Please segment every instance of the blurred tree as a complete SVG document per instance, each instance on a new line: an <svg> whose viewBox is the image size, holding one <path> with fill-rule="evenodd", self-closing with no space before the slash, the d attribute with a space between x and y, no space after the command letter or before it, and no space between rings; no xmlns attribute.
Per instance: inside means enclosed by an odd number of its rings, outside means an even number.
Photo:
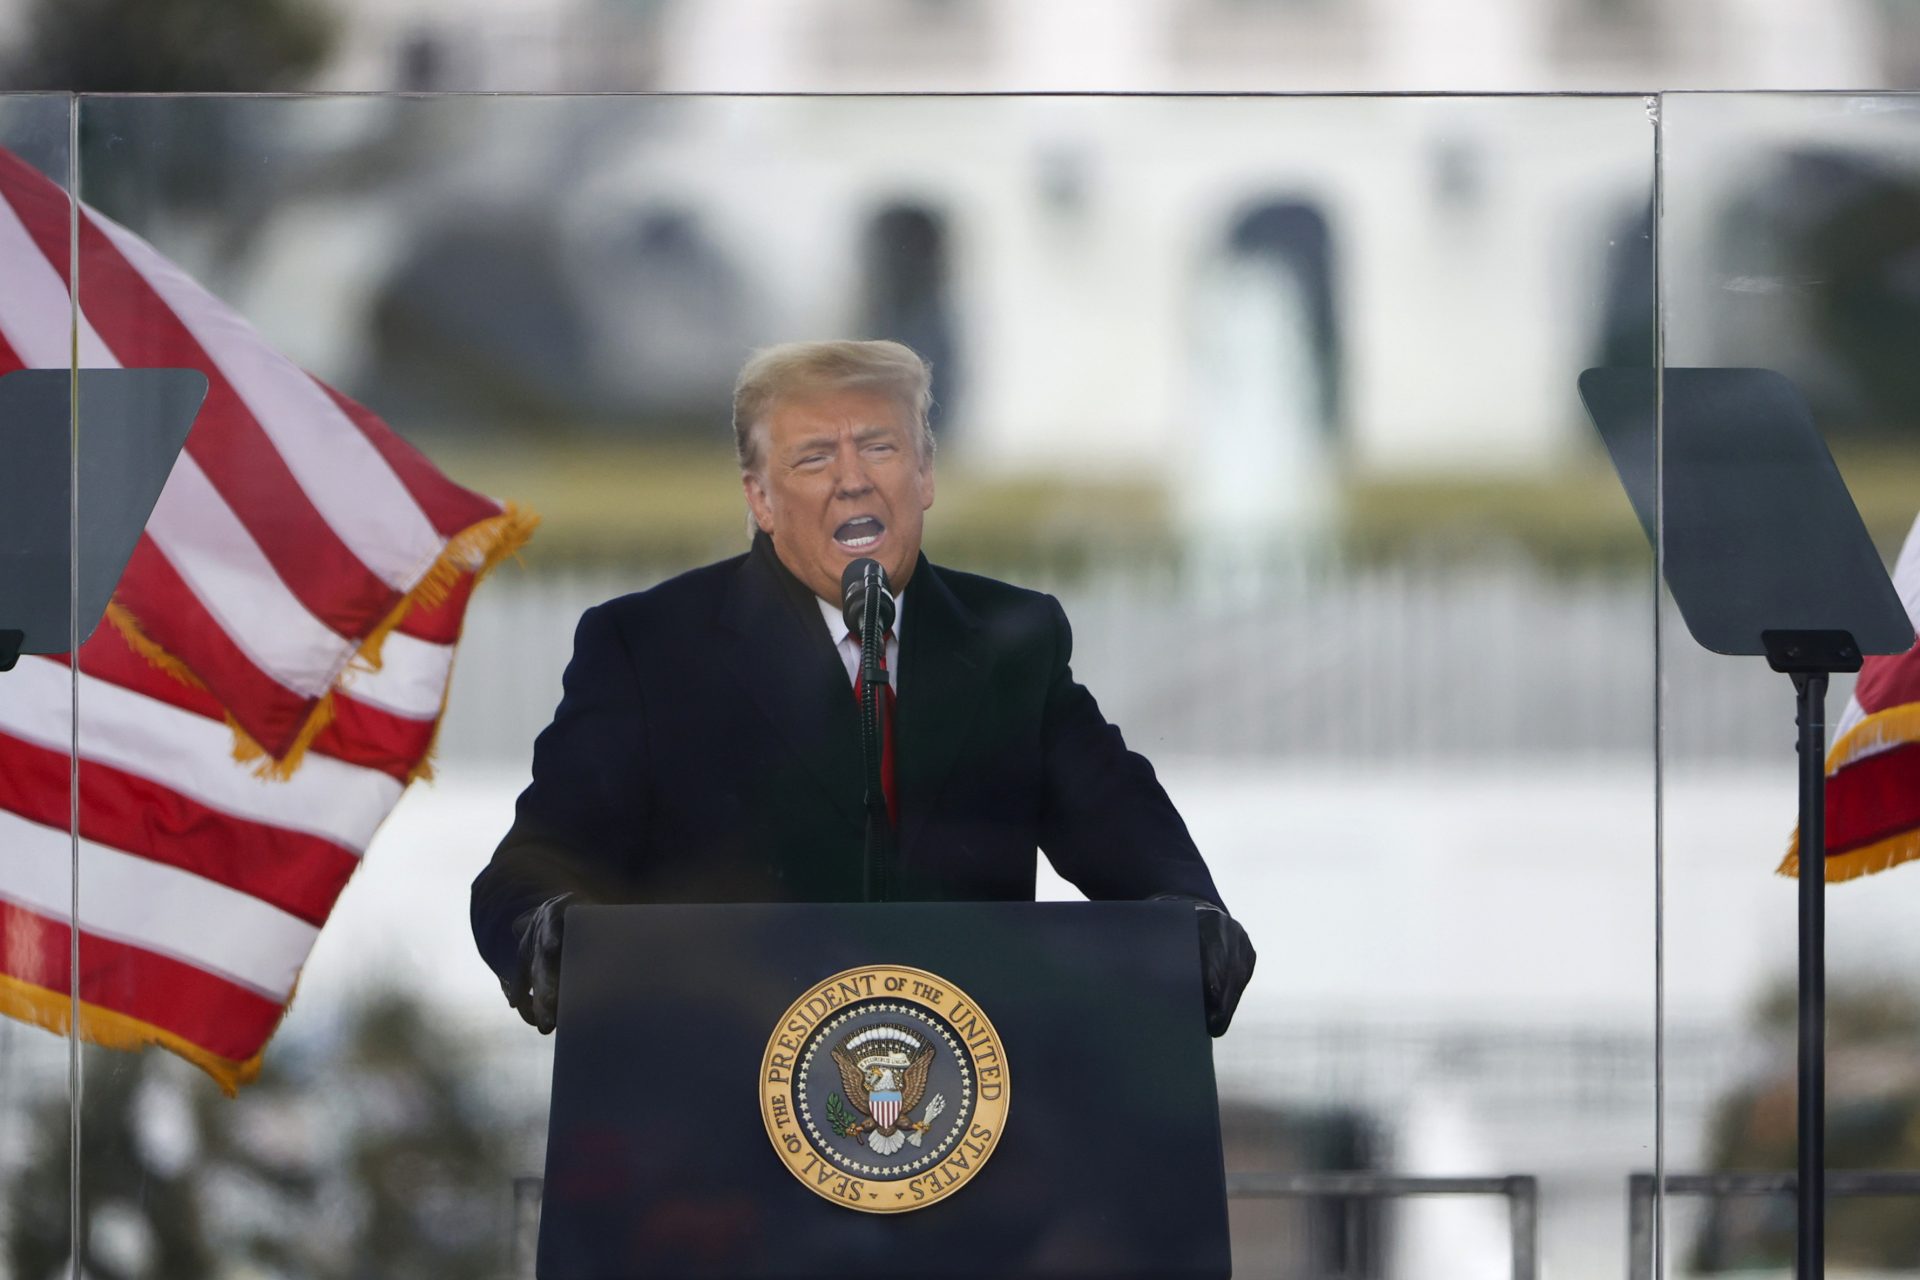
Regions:
<svg viewBox="0 0 1920 1280"><path fill-rule="evenodd" d="M23 48L6 69L5 87L99 93L134 92L253 92L299 88L317 70L333 47L337 24L332 12L307 0L31 0Z"/></svg>
<svg viewBox="0 0 1920 1280"><path fill-rule="evenodd" d="M1920 1064L1912 1050L1920 1028L1920 993L1910 987L1890 985L1828 991L1828 1167L1842 1169L1912 1170L1920 1167ZM1713 1170L1792 1170L1796 1157L1796 1080L1790 1066L1731 1093L1718 1106L1708 1140L1708 1167ZM1712 1202L1702 1221L1690 1266L1698 1271L1791 1267L1794 1241L1794 1204L1789 1196L1727 1198ZM1868 1269L1907 1269L1920 1266L1920 1217L1910 1199L1891 1197L1831 1198L1826 1239L1829 1263ZM1756 1012L1756 1021L1777 1048L1776 1061L1791 1064L1797 1016L1793 987L1786 983L1769 992Z"/></svg>
<svg viewBox="0 0 1920 1280"><path fill-rule="evenodd" d="M339 25L335 12L316 0L28 0L20 49L0 58L0 90L61 90L84 93L249 93L305 88L334 48ZM238 259L259 219L259 194L235 190L252 140L226 101L212 99L177 103L162 112L96 101L82 111L77 159L86 200L108 211L158 205L195 211L207 219L222 258Z"/></svg>
<svg viewBox="0 0 1920 1280"><path fill-rule="evenodd" d="M258 1082L228 1101L192 1068L162 1052L126 1056L88 1049L82 1135L82 1216L86 1274L94 1280L209 1280L270 1275L316 1280L357 1280L377 1276L499 1277L505 1271L511 1203L510 1129L477 1100L459 1045L437 1030L426 1012L408 997L389 993L358 1010L337 1052L321 1054L284 1042ZM10 1275L33 1278L65 1273L69 1255L66 1097L62 1094L44 1100L32 1116L33 1155L7 1190L13 1216L7 1250Z"/></svg>
<svg viewBox="0 0 1920 1280"><path fill-rule="evenodd" d="M1728 301L1715 303L1721 346L1730 363L1751 363L1756 352L1801 384L1830 439L1839 433L1909 440L1920 427L1920 367L1911 357L1920 335L1920 170L1904 152L1860 146L1793 148L1776 155L1722 211L1711 235L1717 278L1741 282Z"/></svg>
<svg viewBox="0 0 1920 1280"><path fill-rule="evenodd" d="M134 1061L134 1069L92 1073L87 1083L86 1110L106 1121L102 1132L86 1140L89 1162L85 1195L86 1221L104 1228L87 1261L87 1274L100 1280L123 1280L134 1275L181 1276L213 1274L198 1206L183 1171L157 1167L136 1141L132 1117L158 1055L148 1054ZM69 1255L69 1115L64 1093L39 1105L29 1126L33 1158L9 1193L14 1215L9 1242L10 1275L40 1278L66 1272Z"/></svg>

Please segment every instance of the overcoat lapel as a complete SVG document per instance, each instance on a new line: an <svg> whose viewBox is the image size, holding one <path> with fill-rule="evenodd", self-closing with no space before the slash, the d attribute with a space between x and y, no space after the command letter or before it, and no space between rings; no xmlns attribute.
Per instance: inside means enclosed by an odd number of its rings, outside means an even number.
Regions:
<svg viewBox="0 0 1920 1280"><path fill-rule="evenodd" d="M717 617L728 653L727 669L762 710L787 746L819 780L838 809L856 826L863 821L861 763L857 708L842 664L812 602L791 600L789 585L780 580L770 547L758 548L741 563Z"/></svg>
<svg viewBox="0 0 1920 1280"><path fill-rule="evenodd" d="M991 664L981 621L962 604L922 556L908 587L909 600L903 627L896 713L896 775L902 827L898 844L903 854L910 850L954 764L984 692Z"/></svg>

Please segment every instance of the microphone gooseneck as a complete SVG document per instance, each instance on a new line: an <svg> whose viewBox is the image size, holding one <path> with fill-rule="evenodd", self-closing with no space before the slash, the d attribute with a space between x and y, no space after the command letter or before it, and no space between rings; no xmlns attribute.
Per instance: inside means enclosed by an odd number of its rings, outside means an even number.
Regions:
<svg viewBox="0 0 1920 1280"><path fill-rule="evenodd" d="M843 614L849 629L861 643L859 719L863 777L865 782L865 829L863 867L863 896L869 903L890 899L895 837L885 793L882 689L887 683L884 636L896 618L896 607L883 566L870 557L851 562L842 574Z"/></svg>

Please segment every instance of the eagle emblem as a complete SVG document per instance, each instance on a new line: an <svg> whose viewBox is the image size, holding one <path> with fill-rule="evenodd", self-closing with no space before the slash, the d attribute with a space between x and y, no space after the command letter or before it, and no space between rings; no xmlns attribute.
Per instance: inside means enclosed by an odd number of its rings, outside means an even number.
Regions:
<svg viewBox="0 0 1920 1280"><path fill-rule="evenodd" d="M811 1193L840 1206L878 1215L909 1212L942 1202L975 1176L996 1147L1006 1122L1009 1088L1004 1047L992 1023L967 994L941 975L906 966L876 964L850 968L822 979L800 992L774 1026L760 1064L759 1105L765 1128L780 1161Z"/></svg>
<svg viewBox="0 0 1920 1280"><path fill-rule="evenodd" d="M847 1036L830 1051L840 1075L846 1099L858 1116L836 1106L838 1095L829 1099L828 1118L836 1133L862 1141L877 1154L893 1155L906 1143L919 1147L926 1132L945 1107L944 1095L934 1094L918 1122L910 1114L921 1104L936 1051L918 1032L889 1023L871 1026Z"/></svg>

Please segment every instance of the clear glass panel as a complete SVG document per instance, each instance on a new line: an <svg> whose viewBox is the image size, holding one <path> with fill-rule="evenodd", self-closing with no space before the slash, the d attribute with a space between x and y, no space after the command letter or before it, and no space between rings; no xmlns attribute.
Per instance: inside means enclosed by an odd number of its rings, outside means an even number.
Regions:
<svg viewBox="0 0 1920 1280"><path fill-rule="evenodd" d="M47 1029L64 1029L72 1020L70 947L72 681L65 657L40 651L65 647L64 566L57 546L49 563L30 551L49 531L63 542L71 492L64 479L71 431L62 395L71 353L71 309L65 280L71 101L66 95L0 95L0 399L0 445L17 474L49 468L57 479L38 503L10 489L0 556L0 628L29 632L28 653L0 677L0 880L0 1067L0 1269L21 1277L63 1274L70 1254L69 1179L71 1161L68 1045ZM51 381L31 390L10 374L41 369ZM30 585L51 588L55 599L36 609Z"/></svg>
<svg viewBox="0 0 1920 1280"><path fill-rule="evenodd" d="M1677 95L1664 99L1663 345L1668 368L1761 368L1786 376L1804 399L1884 561L1891 569L1920 507L1912 478L1920 457L1920 386L1910 357L1920 314L1911 286L1920 184L1920 100L1900 95ZM1772 874L1796 829L1795 688L1760 657L1718 657L1697 644L1670 602L1662 619L1667 973L1667 1146L1670 1172L1790 1171L1795 1167L1796 885ZM1912 980L1920 874L1898 866L1827 891L1827 1163L1830 1170L1920 1170L1920 1095L1911 1052L1920 1020L1920 989ZM1669 1197L1667 1262L1673 1276L1747 1267L1788 1274L1796 1235L1788 1196L1751 1194ZM1861 1196L1832 1185L1825 1252L1835 1273L1911 1275L1920 1252L1915 1193ZM1900 857L1899 784L1863 800L1859 779L1902 762L1896 732L1828 789L1829 876L1866 870ZM1835 676L1825 702L1830 744L1862 743L1854 678ZM1864 677L1860 694L1874 710L1900 703L1870 690ZM1811 481L1818 467L1804 463L1789 477Z"/></svg>
<svg viewBox="0 0 1920 1280"><path fill-rule="evenodd" d="M1531 1203L1542 1274L1612 1276L1624 1271L1626 1185L1654 1148L1652 557L1579 405L1581 369L1651 361L1651 129L1641 99L84 99L81 191L100 212L97 327L124 365L210 364L215 387L91 675L141 685L140 713L192 733L146 796L92 771L85 803L179 824L164 882L195 892L194 928L133 958L126 995L214 1074L238 1078L299 973L299 997L237 1102L170 1056L88 1053L88 1206L125 1248L165 1248L169 1195L202 1206L176 1256L340 1276L376 1256L397 1275L502 1271L542 1171L553 1046L517 1018L470 938L467 887L508 829L584 609L747 547L728 422L733 379L756 346L845 335L897 337L931 359L939 496L925 523L930 561L1054 593L1073 624L1073 673L1153 765L1261 959L1230 1034L1214 1045L1241 1274L1502 1275ZM752 670L702 686L721 730L675 739L744 797L717 822L761 821L773 733L734 686ZM682 861L665 836L610 892L665 900L768 896L765 867ZM1041 812L1085 794L1045 776L973 764L990 828L1032 840ZM1106 894L1153 890L1137 832L1119 831L1067 869ZM523 531L512 515L443 488L396 438L459 484L540 513L538 535L466 602L464 571ZM461 646L433 768L356 858L423 752L456 634ZM930 880L927 896L1023 896L1024 863L997 878ZM679 1220L689 1238L724 1245L736 1219L693 1205ZM384 641L377 638L454 536L454 555ZM591 805L633 784L618 746ZM983 688L983 705L1025 686L1012 665ZM913 649L901 658L901 723L913 715ZM641 666L634 678L677 700L672 673ZM1042 864L1041 897L1077 896ZM654 830L687 799L655 796ZM1394 1184L1382 1174L1479 1182ZM678 755L644 780L668 788Z"/></svg>

